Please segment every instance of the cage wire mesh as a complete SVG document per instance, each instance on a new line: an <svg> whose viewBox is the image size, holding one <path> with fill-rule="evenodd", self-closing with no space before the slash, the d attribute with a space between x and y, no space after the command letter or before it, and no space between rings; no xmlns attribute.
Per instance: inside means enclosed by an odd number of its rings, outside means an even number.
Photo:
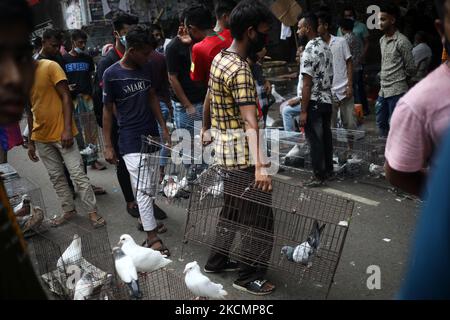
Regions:
<svg viewBox="0 0 450 320"><path fill-rule="evenodd" d="M136 191L142 192L146 195L164 203L186 209L188 208L192 185L202 171L206 170L206 165L202 164L201 160L201 156L195 158L183 148L183 142L179 142L176 146L170 147L160 142L160 137L147 137L143 136L137 186Z"/></svg>
<svg viewBox="0 0 450 320"><path fill-rule="evenodd" d="M103 157L104 145L103 140L102 129L98 125L95 114L94 112L86 111L80 112L75 112L74 117L75 123L80 134L77 137L78 146L80 149L80 153L82 157L84 162L88 165L92 164L99 159Z"/></svg>
<svg viewBox="0 0 450 320"><path fill-rule="evenodd" d="M36 270L42 282L55 299L71 300L76 299L98 299L107 292L107 287L114 288L112 284L115 280L113 275L115 275L114 264L106 228L93 229L86 218L77 217L72 222L68 222L57 228L52 228L44 234L38 234L31 239L31 251Z"/></svg>
<svg viewBox="0 0 450 320"><path fill-rule="evenodd" d="M201 244L223 254L229 253L235 259L250 265L259 265L284 272L300 282L310 282L331 285L342 252L355 202L336 196L287 184L274 179L272 193L267 193L254 188L254 174L238 170L228 171L218 167L212 167L201 176L194 185L185 230L185 240ZM324 228L320 236L320 244L316 252L304 263L290 262L281 252L283 247L288 246L296 247L305 242L311 234L315 221Z"/></svg>
<svg viewBox="0 0 450 320"><path fill-rule="evenodd" d="M34 182L27 178L17 176L4 182L5 189L14 212L17 221L26 239L33 236L38 232L44 232L48 229L45 224L43 224L44 219L48 216L45 206L41 190Z"/></svg>

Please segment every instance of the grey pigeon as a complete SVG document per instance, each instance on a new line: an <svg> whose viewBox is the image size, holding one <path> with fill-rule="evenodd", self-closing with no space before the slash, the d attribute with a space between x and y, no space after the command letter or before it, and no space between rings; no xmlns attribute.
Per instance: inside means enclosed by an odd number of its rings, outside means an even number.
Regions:
<svg viewBox="0 0 450 320"><path fill-rule="evenodd" d="M77 281L75 288L74 295L74 300L87 300L90 296L92 293L94 289L94 280L92 275L91 274L86 272L82 277L81 279Z"/></svg>
<svg viewBox="0 0 450 320"><path fill-rule="evenodd" d="M319 248L321 235L325 226L325 224L320 227L318 222L319 221L315 220L311 231L306 241L302 243L294 248L290 246L284 246L281 251L281 254L286 256L289 261L298 263L307 264Z"/></svg>
<svg viewBox="0 0 450 320"><path fill-rule="evenodd" d="M113 248L113 252L115 263L115 267L118 274L122 281L128 285L130 292L130 297L133 299L142 299L142 293L140 292L139 283L136 267L134 265L132 259L123 252L120 247Z"/></svg>

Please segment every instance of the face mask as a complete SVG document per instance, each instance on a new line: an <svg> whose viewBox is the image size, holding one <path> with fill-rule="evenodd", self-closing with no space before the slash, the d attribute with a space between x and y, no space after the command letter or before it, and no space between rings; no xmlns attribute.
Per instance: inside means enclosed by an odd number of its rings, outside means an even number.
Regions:
<svg viewBox="0 0 450 320"><path fill-rule="evenodd" d="M125 47L127 46L126 36L124 35L125 36L121 36L119 39L122 45Z"/></svg>
<svg viewBox="0 0 450 320"><path fill-rule="evenodd" d="M257 36L255 40L250 39L250 44L248 50L248 56L253 57L265 47L266 43L267 35L264 34L257 31Z"/></svg>
<svg viewBox="0 0 450 320"><path fill-rule="evenodd" d="M75 47L74 49L77 54L82 54L86 51L80 48L76 47Z"/></svg>

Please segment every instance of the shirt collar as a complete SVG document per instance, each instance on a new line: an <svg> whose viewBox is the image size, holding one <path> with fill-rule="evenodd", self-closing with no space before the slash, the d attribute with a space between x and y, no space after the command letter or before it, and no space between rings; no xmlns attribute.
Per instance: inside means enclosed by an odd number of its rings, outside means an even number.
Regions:
<svg viewBox="0 0 450 320"><path fill-rule="evenodd" d="M393 35L392 37L387 37L385 36L386 41L388 42L397 40L399 36L399 32L400 33L398 29Z"/></svg>

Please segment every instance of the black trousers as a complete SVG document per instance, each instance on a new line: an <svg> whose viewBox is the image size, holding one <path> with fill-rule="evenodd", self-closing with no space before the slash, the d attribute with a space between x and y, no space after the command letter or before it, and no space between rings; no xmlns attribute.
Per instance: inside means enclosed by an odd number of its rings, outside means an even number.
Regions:
<svg viewBox="0 0 450 320"><path fill-rule="evenodd" d="M308 111L307 122L305 128L305 134L311 149L311 157L314 175L321 180L325 180L327 176L333 172L333 151L331 125L332 109L332 104L318 104L314 101L311 101Z"/></svg>
<svg viewBox="0 0 450 320"><path fill-rule="evenodd" d="M113 117L113 121L111 133L111 138L118 162L116 169L117 178L123 195L127 203L136 201L135 199L131 182L129 173L125 163L120 153L118 142L119 140L119 130L117 121L115 117Z"/></svg>
<svg viewBox="0 0 450 320"><path fill-rule="evenodd" d="M250 168L244 171L249 172L248 180L244 182L241 178L235 179L224 177L224 196L225 204L221 211L218 223L216 227L216 235L214 247L221 249L221 253L213 249L205 267L211 270L219 270L223 268L229 259L229 252L238 230L241 230L240 246L241 264L238 278L235 282L240 285L244 285L255 280L260 279L265 275L267 268L264 264L270 260L273 244L274 218L271 206L267 206L246 200L236 196L245 193L247 198L251 198L253 193L258 195L258 200L262 197L266 197L265 203L271 203L271 194L256 190L245 191L246 187L254 181L254 168Z"/></svg>

